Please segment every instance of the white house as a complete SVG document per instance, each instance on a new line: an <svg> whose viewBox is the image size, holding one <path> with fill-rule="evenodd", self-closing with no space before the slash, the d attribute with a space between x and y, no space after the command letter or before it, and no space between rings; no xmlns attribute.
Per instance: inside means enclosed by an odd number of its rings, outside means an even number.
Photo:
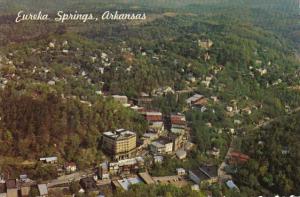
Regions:
<svg viewBox="0 0 300 197"><path fill-rule="evenodd" d="M57 157L43 157L45 158L40 158L40 161L42 161L46 163L51 164L57 163L57 159L58 161Z"/></svg>
<svg viewBox="0 0 300 197"><path fill-rule="evenodd" d="M181 168L178 168L176 169L177 175L181 176L186 174L186 173L185 169Z"/></svg>

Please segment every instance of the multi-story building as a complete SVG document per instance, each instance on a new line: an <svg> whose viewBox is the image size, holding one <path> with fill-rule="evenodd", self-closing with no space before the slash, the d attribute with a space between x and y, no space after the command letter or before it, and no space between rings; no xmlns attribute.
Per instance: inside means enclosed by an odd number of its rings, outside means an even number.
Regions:
<svg viewBox="0 0 300 197"><path fill-rule="evenodd" d="M164 129L164 127L163 116L161 112L148 111L140 113L145 117L149 124L149 130L152 132L160 134Z"/></svg>
<svg viewBox="0 0 300 197"><path fill-rule="evenodd" d="M173 149L173 142L170 140L166 138L160 138L159 140L155 141L150 144L150 149L151 153L160 155L163 154L168 154L172 153Z"/></svg>
<svg viewBox="0 0 300 197"><path fill-rule="evenodd" d="M109 173L113 175L128 174L132 173L136 173L140 170L143 169L144 165L144 159L141 157L136 157L134 158L122 160L117 161L119 162L113 162L109 163Z"/></svg>
<svg viewBox="0 0 300 197"><path fill-rule="evenodd" d="M186 129L186 119L184 115L182 114L178 114L174 115L171 115L170 119L171 123L171 132L173 133L180 134L184 134Z"/></svg>
<svg viewBox="0 0 300 197"><path fill-rule="evenodd" d="M118 129L118 130L106 132L103 135L103 143L102 147L104 151L111 155L113 160L119 160L131 158L135 156L136 152L136 144L137 140L136 135L134 132L123 129Z"/></svg>

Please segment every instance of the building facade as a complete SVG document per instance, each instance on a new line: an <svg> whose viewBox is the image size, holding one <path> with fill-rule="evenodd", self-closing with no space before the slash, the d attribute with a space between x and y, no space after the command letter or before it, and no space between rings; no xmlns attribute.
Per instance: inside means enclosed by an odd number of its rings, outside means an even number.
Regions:
<svg viewBox="0 0 300 197"><path fill-rule="evenodd" d="M117 161L119 162L113 162L109 163L109 173L113 175L118 175L125 174L136 173L140 170L143 169L144 165L144 159L141 157L136 157L134 158L122 160Z"/></svg>
<svg viewBox="0 0 300 197"><path fill-rule="evenodd" d="M151 143L149 147L151 153L156 155L157 153L158 155L165 154L169 154L173 152L173 142L171 140L163 138L160 138L160 139Z"/></svg>
<svg viewBox="0 0 300 197"><path fill-rule="evenodd" d="M108 179L110 178L109 173L109 166L107 165L110 165L106 162L102 163L101 163L98 169L98 173L99 177L101 180Z"/></svg>
<svg viewBox="0 0 300 197"><path fill-rule="evenodd" d="M102 145L103 150L108 154L110 154L114 160L119 160L131 158L135 156L136 152L136 144L137 140L136 135L134 132L123 129L119 129L112 132L106 132L103 134Z"/></svg>

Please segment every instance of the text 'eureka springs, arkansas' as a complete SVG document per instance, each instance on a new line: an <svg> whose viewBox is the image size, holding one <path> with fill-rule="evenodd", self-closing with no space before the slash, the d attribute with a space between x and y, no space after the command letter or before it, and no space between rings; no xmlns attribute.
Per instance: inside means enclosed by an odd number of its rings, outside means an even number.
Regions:
<svg viewBox="0 0 300 197"><path fill-rule="evenodd" d="M146 20L146 13L125 13L118 11L106 11L101 14L102 15L98 15L91 13L80 13L76 11L72 13L68 13L61 11L57 11L57 13L53 16L49 14L40 11L36 13L34 13L26 12L22 10L17 13L17 17L16 17L14 22L19 23L23 21L53 21L63 23L69 21L80 21L84 23L89 21L110 20Z"/></svg>

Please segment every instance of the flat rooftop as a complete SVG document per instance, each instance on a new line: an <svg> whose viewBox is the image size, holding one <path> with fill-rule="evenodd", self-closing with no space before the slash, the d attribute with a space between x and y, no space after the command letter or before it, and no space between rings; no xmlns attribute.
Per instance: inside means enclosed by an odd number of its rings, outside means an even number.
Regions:
<svg viewBox="0 0 300 197"><path fill-rule="evenodd" d="M150 176L148 172L143 172L138 174L143 180L146 184L154 184L155 182L151 176Z"/></svg>
<svg viewBox="0 0 300 197"><path fill-rule="evenodd" d="M124 190L128 190L130 185L139 184L137 183L142 183L143 181L138 177L134 177L132 178L126 178L119 180L118 181L118 182Z"/></svg>
<svg viewBox="0 0 300 197"><path fill-rule="evenodd" d="M145 160L141 157L136 157L134 158L126 159L118 161L119 162L115 162L108 164L111 166L123 166L134 165L138 163L143 163L144 161Z"/></svg>
<svg viewBox="0 0 300 197"><path fill-rule="evenodd" d="M162 116L162 113L160 112L150 111L152 112L149 111L144 113L146 114L144 115L153 116Z"/></svg>
<svg viewBox="0 0 300 197"><path fill-rule="evenodd" d="M118 130L105 132L104 131L103 135L114 139L120 139L129 137L134 136L136 136L136 133L128 130L122 129L116 129Z"/></svg>

